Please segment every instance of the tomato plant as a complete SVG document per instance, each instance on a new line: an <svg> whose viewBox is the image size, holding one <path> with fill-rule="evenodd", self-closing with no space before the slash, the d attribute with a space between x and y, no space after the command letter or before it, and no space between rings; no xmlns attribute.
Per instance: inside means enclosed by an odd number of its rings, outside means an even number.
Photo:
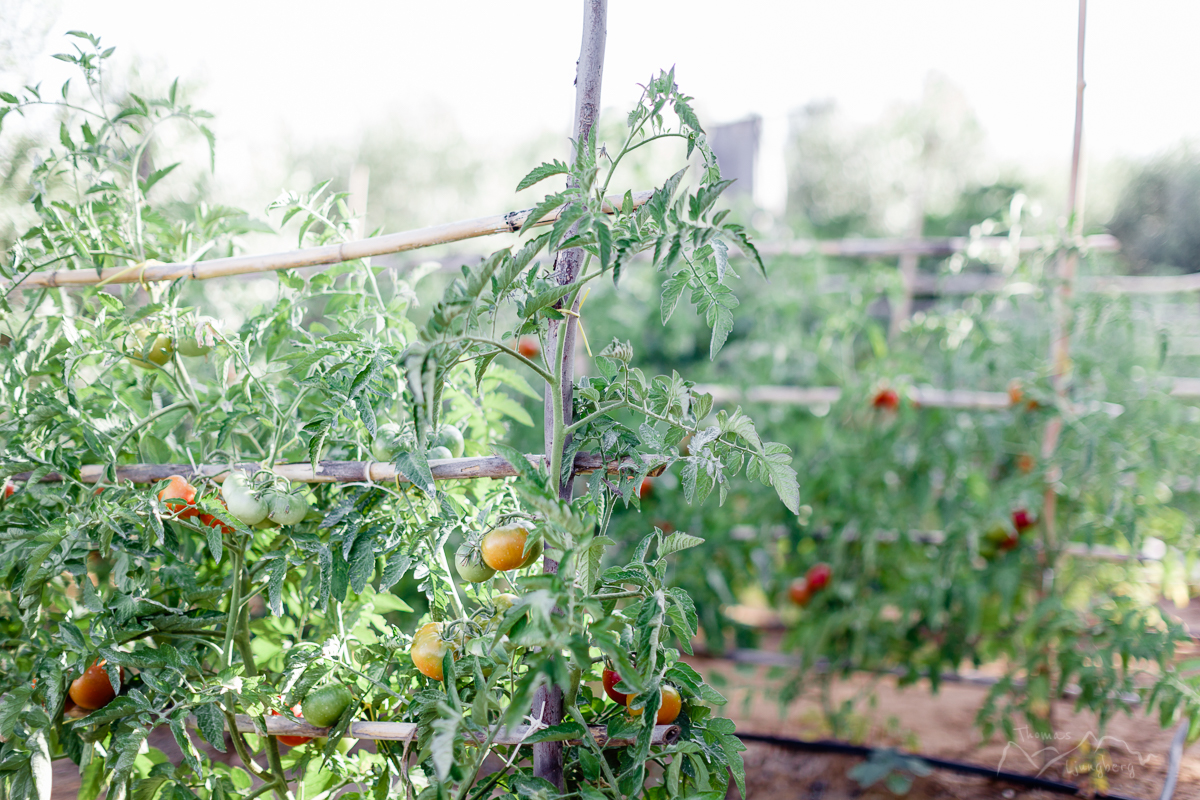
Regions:
<svg viewBox="0 0 1200 800"><path fill-rule="evenodd" d="M170 159L174 142L214 145L206 114L190 106L177 86L156 97L105 91L102 66L112 53L96 37L76 32L71 61L83 77L51 99L34 87L1 98L0 115L31 115L47 104L62 116L56 138L40 144L30 209L38 217L0 264L7 346L0 349L3 477L18 475L20 490L0 503L0 624L5 634L0 650L0 783L7 798L42 796L49 759L68 758L81 768L85 796L194 796L206 800L263 793L334 796L357 784L443 796L495 791L517 795L611 797L719 795L744 775L732 723L713 714L724 701L683 659L699 626L689 593L665 582L670 562L703 539L644 526L617 543L610 522L651 470L678 472L691 500L726 499L730 481L741 472L770 485L793 513L800 505L789 448L762 439L748 414L722 409L678 373L646 374L629 343L615 342L596 357L595 374L572 376L564 337L552 335L587 286L661 271L661 307L670 318L686 294L704 322L709 356L719 355L735 325L729 247L754 254L749 238L716 204L726 186L697 118L671 71L649 80L618 141L580 137L571 161L538 165L519 186L563 180L529 215L521 245L499 250L449 279L383 270L358 259L309 273L280 272L270 302L230 290L240 322L212 320L211 293L188 281L21 287L32 271L110 269L134 277L153 261L184 263L238 253L242 233L287 231L302 246L337 245L353 233L345 198L326 189L283 193L268 210L273 225L208 201L183 176L204 166ZM691 184L679 170L645 200L614 182L622 157L652 141L668 141L702 166ZM256 720L299 703L306 721L331 728L327 742L282 753L277 739L239 732L239 714ZM126 671L122 692L82 720L65 704L71 679L100 660L110 681ZM534 462L510 445L513 426L535 427L518 398L539 398L531 379L544 388L549 448ZM503 460L515 478L435 481L429 461L457 456ZM350 750L344 736L355 717L379 723L417 723L416 738ZM621 675L642 716L604 702L590 689L607 659ZM499 573L461 584L448 563L460 543L479 540L481 559ZM562 780L535 775L520 751L562 742ZM356 472L300 487L285 478L305 465L314 475L330 464L356 464ZM576 455L602 458L578 497L562 491L576 475ZM174 764L152 744L155 728L167 728L183 756ZM540 363L507 344L530 336L549 343ZM654 719L678 719L679 741L655 742ZM634 744L606 752L592 734L593 725ZM235 763L206 758L195 736L221 750L231 740ZM370 481L370 461L392 464L396 480ZM479 769L492 752L506 764L480 786ZM581 256L573 276L552 269L569 252ZM497 732L523 726L525 741L497 743ZM545 232L533 225L548 214L558 215ZM531 568L541 551L554 570ZM78 694L80 708L100 698Z"/></svg>

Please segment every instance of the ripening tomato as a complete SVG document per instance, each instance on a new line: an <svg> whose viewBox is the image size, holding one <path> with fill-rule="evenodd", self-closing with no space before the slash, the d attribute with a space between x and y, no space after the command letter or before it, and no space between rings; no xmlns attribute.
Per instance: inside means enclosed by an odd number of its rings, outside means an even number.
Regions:
<svg viewBox="0 0 1200 800"><path fill-rule="evenodd" d="M169 361L174 350L174 346L170 337L164 333L153 331L141 326L134 331L136 342L129 350L127 357L132 363L144 369L152 369L163 366Z"/></svg>
<svg viewBox="0 0 1200 800"><path fill-rule="evenodd" d="M1018 508L1012 512L1012 521L1014 526L1019 533L1023 532L1034 526L1036 522L1028 510L1024 508Z"/></svg>
<svg viewBox="0 0 1200 800"><path fill-rule="evenodd" d="M105 707L115 698L116 694L105 668L106 661L101 660L88 668L80 677L73 680L69 688L69 697L78 707L91 711ZM123 681L123 667L120 673Z"/></svg>
<svg viewBox="0 0 1200 800"><path fill-rule="evenodd" d="M354 702L354 697L346 686L338 684L321 688L309 693L304 699L301 706L302 716L311 724L318 727L328 727L334 725L340 718L348 706Z"/></svg>
<svg viewBox="0 0 1200 800"><path fill-rule="evenodd" d="M811 592L805 578L796 578L790 584L788 590L788 596L791 602L799 606L803 607L807 605L811 599Z"/></svg>
<svg viewBox="0 0 1200 800"><path fill-rule="evenodd" d="M168 477L168 484L159 492L158 497L179 519L186 519L194 517L200 513L195 504L197 490L184 477L177 475L173 475Z"/></svg>
<svg viewBox="0 0 1200 800"><path fill-rule="evenodd" d="M1009 530L1011 531L1007 531L1005 539L998 543L997 544L999 550L1008 551L1016 548L1020 542L1020 537L1018 532Z"/></svg>
<svg viewBox="0 0 1200 800"><path fill-rule="evenodd" d="M431 622L421 627L414 636L410 652L414 664L421 673L430 678L437 681L442 681L444 676L443 659L451 644L441 638L442 623Z"/></svg>
<svg viewBox="0 0 1200 800"><path fill-rule="evenodd" d="M664 685L660 689L660 706L656 716L656 724L663 725L671 724L677 719L680 712L682 703L680 694L674 686ZM643 713L643 709L629 707L637 696L628 694L626 704L632 716L639 716Z"/></svg>
<svg viewBox="0 0 1200 800"><path fill-rule="evenodd" d="M615 671L606 667L602 673L602 681L604 690L611 700L620 705L626 706L629 695L615 690L613 687L619 683L621 679Z"/></svg>
<svg viewBox="0 0 1200 800"><path fill-rule="evenodd" d="M815 592L824 589L828 584L832 576L832 570L830 566L823 562L819 562L811 567L806 574L805 579L810 592Z"/></svg>
<svg viewBox="0 0 1200 800"><path fill-rule="evenodd" d="M1024 397L1024 391L1020 379L1013 379L1008 384L1007 391L1011 406L1017 406Z"/></svg>
<svg viewBox="0 0 1200 800"><path fill-rule="evenodd" d="M897 411L900 405L900 399L898 393L893 389L889 388L885 388L876 393L872 401L873 408L884 409L888 411Z"/></svg>
<svg viewBox="0 0 1200 800"><path fill-rule="evenodd" d="M498 571L505 571L526 567L533 563L542 551L541 541L534 545L526 556L525 547L529 532L526 528L515 523L491 530L483 538L481 546L483 561L491 568Z"/></svg>
<svg viewBox="0 0 1200 800"><path fill-rule="evenodd" d="M303 745L311 741L312 737L292 735L277 735L276 737L279 742L290 747L295 747ZM294 716L300 719L304 719L301 704L297 704L292 707L291 711ZM280 712L275 709L270 709L271 716L283 716Z"/></svg>
<svg viewBox="0 0 1200 800"><path fill-rule="evenodd" d="M14 482L10 479L7 479L4 484L3 490L5 498L10 498L15 494L16 490Z"/></svg>
<svg viewBox="0 0 1200 800"><path fill-rule="evenodd" d="M646 476L642 481L639 487L638 492L639 499L643 500L652 495L654 491L654 487L652 479Z"/></svg>
<svg viewBox="0 0 1200 800"><path fill-rule="evenodd" d="M531 359L539 357L541 352L539 340L531 336L525 336L520 338L517 349L520 354L525 357Z"/></svg>
<svg viewBox="0 0 1200 800"><path fill-rule="evenodd" d="M1034 457L1027 453L1021 453L1016 460L1016 467L1024 474L1028 474L1032 473L1036 466L1036 461Z"/></svg>

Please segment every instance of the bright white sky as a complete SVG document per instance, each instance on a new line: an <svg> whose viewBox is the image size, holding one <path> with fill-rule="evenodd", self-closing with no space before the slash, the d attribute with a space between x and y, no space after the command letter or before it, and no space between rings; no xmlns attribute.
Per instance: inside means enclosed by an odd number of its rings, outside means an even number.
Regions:
<svg viewBox="0 0 1200 800"><path fill-rule="evenodd" d="M572 83L581 27L580 0L469 0L368 2L364 0L209 0L203 4L139 0L61 0L59 18L47 39L48 53L66 49L61 34L74 27L92 32L168 80L178 74L205 84L197 104L216 112L220 152L235 156L278 141L285 130L296 140L352 137L359 128L394 113L418 117L431 107L446 109L472 141L499 133L516 141L552 130L567 135L573 100ZM956 0L674 0L611 0L603 104L626 109L636 98L637 84L660 67L676 66L681 87L697 98L702 121L721 122L760 112L767 122L763 153L767 193L782 193L782 146L788 111L811 101L832 98L855 119L872 120L894 102L916 100L930 71L941 72L964 91L984 126L991 151L1002 161L1067 165L1073 112L1076 4L1070 0L1009 0L997 4ZM1200 135L1200 105L1195 100L1200 51L1193 41L1200 26L1200 3L1195 0L1092 0L1088 22L1086 131L1092 157L1151 154Z"/></svg>

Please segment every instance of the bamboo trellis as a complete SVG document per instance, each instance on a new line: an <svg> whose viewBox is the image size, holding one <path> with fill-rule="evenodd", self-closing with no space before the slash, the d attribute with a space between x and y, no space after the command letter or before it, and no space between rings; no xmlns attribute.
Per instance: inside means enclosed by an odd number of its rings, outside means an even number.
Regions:
<svg viewBox="0 0 1200 800"><path fill-rule="evenodd" d="M293 721L282 716L268 716L258 721L247 715L236 715L237 730L244 733L292 736L327 737L331 729ZM345 734L348 738L379 741L413 741L420 731L420 726L415 723L372 721L352 721ZM528 746L525 741L539 729L522 725L509 729L500 727L492 738L492 744L500 746ZM589 726L590 737L602 748L626 747L635 744L634 738L608 737L607 726ZM652 745L672 745L681 737L681 728L677 725L656 725L653 732ZM487 739L486 733L467 734L482 744ZM565 741L572 745L584 744L579 738Z"/></svg>
<svg viewBox="0 0 1200 800"><path fill-rule="evenodd" d="M315 471L309 462L278 464L269 467L276 474L290 481L304 483L374 483L411 482L409 478L392 463L369 461L319 461ZM128 481L137 484L151 484L177 474L186 478L209 478L221 483L232 469L252 472L267 466L252 462L232 464L126 464L115 467L116 480L120 482ZM500 456L431 459L428 463L435 481L515 477L519 472ZM577 453L574 463L574 475L584 475L603 469L610 475L642 467L630 459L608 461L595 453ZM107 465L93 464L80 467L79 480L84 483L97 483L103 480ZM647 460L654 465L648 474L654 476L661 475L665 467L665 459L648 455ZM50 472L39 479L43 482L61 482L65 477L57 472ZM545 456L526 454L526 459L535 466L549 463ZM14 480L27 481L33 476L32 471L12 476Z"/></svg>
<svg viewBox="0 0 1200 800"><path fill-rule="evenodd" d="M164 264L150 262L100 270L88 269L34 271L19 281L20 288L79 286L118 283L141 283L182 279L203 279L332 264L421 248L501 233L516 233L525 224L534 208L502 214L323 246L270 254L241 256L193 262ZM646 191L632 195L635 207L644 204L653 193ZM550 213L533 224L539 226L553 223L562 209ZM612 198L603 208L606 213L614 213L613 203L620 204L620 198Z"/></svg>

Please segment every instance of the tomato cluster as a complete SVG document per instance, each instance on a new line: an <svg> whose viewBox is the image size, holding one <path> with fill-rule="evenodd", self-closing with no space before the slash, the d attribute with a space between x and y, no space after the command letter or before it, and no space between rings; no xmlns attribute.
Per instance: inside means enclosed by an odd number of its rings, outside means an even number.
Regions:
<svg viewBox="0 0 1200 800"><path fill-rule="evenodd" d="M804 577L797 578L789 585L788 594L790 601L802 607L807 606L814 594L825 589L828 585L832 577L832 568L824 562L819 562L808 569Z"/></svg>

